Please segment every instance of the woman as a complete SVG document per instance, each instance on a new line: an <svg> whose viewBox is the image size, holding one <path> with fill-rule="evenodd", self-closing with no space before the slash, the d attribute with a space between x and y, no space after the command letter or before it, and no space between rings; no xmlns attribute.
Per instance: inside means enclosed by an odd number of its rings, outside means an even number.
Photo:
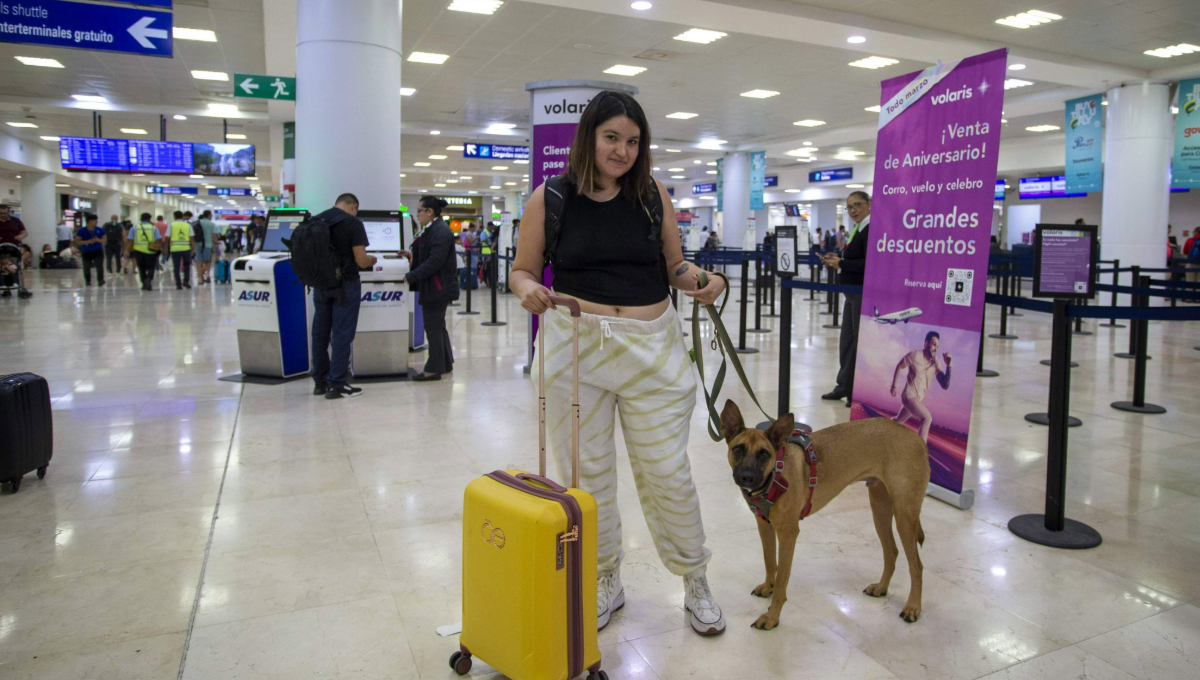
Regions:
<svg viewBox="0 0 1200 680"><path fill-rule="evenodd" d="M414 235L412 252L401 253L411 259L412 267L406 278L412 289L419 293L418 301L421 305L429 352L423 372L412 378L417 381L440 381L442 373L452 373L454 360L445 318L448 305L459 297L459 291L453 234L441 216L442 211L449 203L432 195L420 198L417 217L420 228Z"/></svg>
<svg viewBox="0 0 1200 680"><path fill-rule="evenodd" d="M625 602L619 572L622 555L621 525L616 503L616 452L614 438L614 408L619 414L642 507L661 559L669 570L682 577L692 628L704 636L722 633L726 622L706 582L705 569L709 556L687 455L689 424L695 404L696 379L682 340L682 329L669 298L669 285L704 303L712 303L727 286L722 276L714 275L699 289L700 269L684 260L671 201L665 186L650 177L650 132L641 106L628 94L606 91L593 98L580 119L565 175L568 192L551 263L555 293L577 298L584 313L580 321L581 487L595 497L599 507L598 623L601 629ZM547 420L551 425L550 442L561 473L569 469L571 382L571 321L564 313L548 313L543 317L546 336ZM521 229L510 285L528 311L537 315L554 308L542 283L545 231L541 228ZM545 185L534 190L521 218L533 226L545 224ZM664 206L660 225L650 217L654 204Z"/></svg>

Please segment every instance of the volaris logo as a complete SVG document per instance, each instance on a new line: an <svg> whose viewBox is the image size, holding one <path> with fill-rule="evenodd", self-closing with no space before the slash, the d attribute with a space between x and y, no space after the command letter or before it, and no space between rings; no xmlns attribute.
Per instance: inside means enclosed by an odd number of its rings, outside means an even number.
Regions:
<svg viewBox="0 0 1200 680"><path fill-rule="evenodd" d="M239 301L250 301L269 302L270 291L243 291L238 298Z"/></svg>
<svg viewBox="0 0 1200 680"><path fill-rule="evenodd" d="M397 301L401 300L404 291L377 291L364 293L360 302L376 302Z"/></svg>

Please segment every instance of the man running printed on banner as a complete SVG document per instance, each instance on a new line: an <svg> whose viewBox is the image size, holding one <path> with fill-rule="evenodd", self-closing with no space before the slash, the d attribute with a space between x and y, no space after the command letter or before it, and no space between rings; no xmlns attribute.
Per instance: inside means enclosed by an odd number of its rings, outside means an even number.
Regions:
<svg viewBox="0 0 1200 680"><path fill-rule="evenodd" d="M915 417L920 419L919 435L927 442L933 416L922 402L929 388L931 378L936 377L937 382L944 390L949 388L951 371L952 357L950 353L944 353L946 368L944 372L938 367L937 354L941 336L935 331L930 331L926 335L923 349L907 353L898 363L891 384L890 393L894 398L897 393L896 381L900 378L902 372L907 368L907 378L900 396L902 407L892 421L905 425L909 419Z"/></svg>

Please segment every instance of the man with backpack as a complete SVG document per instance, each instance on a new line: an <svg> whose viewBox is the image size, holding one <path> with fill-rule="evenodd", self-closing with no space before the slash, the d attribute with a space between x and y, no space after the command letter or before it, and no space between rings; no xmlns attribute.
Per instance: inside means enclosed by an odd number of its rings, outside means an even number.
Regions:
<svg viewBox="0 0 1200 680"><path fill-rule="evenodd" d="M312 289L314 312L312 323L312 373L314 381L314 395L324 395L327 400L358 396L363 389L348 385L351 350L356 331L362 295L359 268L370 269L377 259L365 252L369 242L363 223L356 216L359 204L355 194L345 193L338 196L334 206L297 226L290 239L283 240L291 254L291 263L297 275L304 284Z"/></svg>

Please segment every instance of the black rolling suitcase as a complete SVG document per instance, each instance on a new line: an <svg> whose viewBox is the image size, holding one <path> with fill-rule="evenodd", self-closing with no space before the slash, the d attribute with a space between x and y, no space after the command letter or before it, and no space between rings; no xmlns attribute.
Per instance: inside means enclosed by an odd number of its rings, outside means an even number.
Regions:
<svg viewBox="0 0 1200 680"><path fill-rule="evenodd" d="M0 376L0 483L8 482L13 492L18 492L23 475L36 470L39 478L43 478L52 455L53 435L51 403L48 385L45 379L32 373L17 373Z"/></svg>

